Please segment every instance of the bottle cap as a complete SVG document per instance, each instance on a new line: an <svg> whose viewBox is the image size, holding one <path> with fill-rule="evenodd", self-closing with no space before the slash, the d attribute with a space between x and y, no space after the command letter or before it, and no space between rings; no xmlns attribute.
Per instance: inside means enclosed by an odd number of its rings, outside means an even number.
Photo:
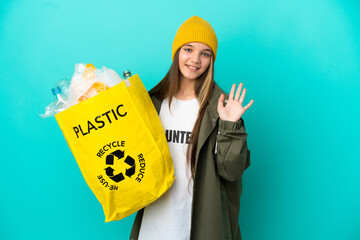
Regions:
<svg viewBox="0 0 360 240"><path fill-rule="evenodd" d="M130 70L127 70L123 71L123 77L126 78L130 77L131 75L131 74Z"/></svg>
<svg viewBox="0 0 360 240"><path fill-rule="evenodd" d="M60 92L61 92L61 90L59 86L56 87L51 89L51 90L53 94L54 95Z"/></svg>

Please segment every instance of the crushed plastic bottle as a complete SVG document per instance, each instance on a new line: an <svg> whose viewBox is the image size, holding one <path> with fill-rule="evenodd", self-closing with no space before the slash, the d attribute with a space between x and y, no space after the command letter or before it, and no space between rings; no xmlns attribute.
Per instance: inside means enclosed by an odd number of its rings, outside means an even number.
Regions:
<svg viewBox="0 0 360 240"><path fill-rule="evenodd" d="M54 115L65 110L70 107L70 106L67 101L67 96L64 94L59 86L52 88L52 92L54 96L53 109L53 113Z"/></svg>
<svg viewBox="0 0 360 240"><path fill-rule="evenodd" d="M78 102L81 102L90 98L98 94L98 93L106 90L110 88L105 84L101 82L95 82L87 91L87 92L78 99Z"/></svg>
<svg viewBox="0 0 360 240"><path fill-rule="evenodd" d="M57 82L57 86L56 87L51 89L52 92L54 96L54 101L48 105L45 109L45 113L43 114L39 114L40 117L45 118L53 116L58 113L70 107L69 103L68 103L69 83L70 85L69 79L62 79Z"/></svg>
<svg viewBox="0 0 360 240"><path fill-rule="evenodd" d="M96 69L93 64L89 63L91 64L86 64L85 67L84 71L82 75L85 80L91 80L95 79L96 75Z"/></svg>

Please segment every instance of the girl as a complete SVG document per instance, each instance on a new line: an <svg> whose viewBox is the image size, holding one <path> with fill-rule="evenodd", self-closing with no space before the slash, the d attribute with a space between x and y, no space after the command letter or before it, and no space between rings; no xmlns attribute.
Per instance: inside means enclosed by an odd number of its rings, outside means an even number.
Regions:
<svg viewBox="0 0 360 240"><path fill-rule="evenodd" d="M177 31L172 47L172 56L173 62L166 76L149 93L163 125L174 164L175 180L171 188L159 199L138 212L131 233L130 239L151 240L163 239L170 240L182 239L201 240L241 239L238 221L240 204L239 200L242 186L241 179L243 171L249 166L250 153L247 146L244 122L241 117L252 104L253 100L243 107L246 88L241 92L242 86L241 82L235 94L236 84L232 86L229 97L214 83L214 62L216 58L217 46L217 40L214 30L208 22L198 16L193 16L184 22Z"/></svg>

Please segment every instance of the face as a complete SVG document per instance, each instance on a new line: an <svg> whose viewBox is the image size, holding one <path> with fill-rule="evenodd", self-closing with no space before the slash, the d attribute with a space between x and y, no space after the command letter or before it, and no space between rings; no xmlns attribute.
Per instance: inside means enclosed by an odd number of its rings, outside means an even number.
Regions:
<svg viewBox="0 0 360 240"><path fill-rule="evenodd" d="M181 74L181 79L194 80L198 78L206 71L209 66L212 53L211 48L207 45L203 43L195 42L191 42L193 43L188 43L184 45L180 48L179 55L179 67Z"/></svg>

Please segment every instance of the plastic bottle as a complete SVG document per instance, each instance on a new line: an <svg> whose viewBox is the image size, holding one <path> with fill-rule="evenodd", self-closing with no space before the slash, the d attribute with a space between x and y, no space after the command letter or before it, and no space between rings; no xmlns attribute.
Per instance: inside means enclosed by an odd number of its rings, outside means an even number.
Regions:
<svg viewBox="0 0 360 240"><path fill-rule="evenodd" d="M67 102L67 96L64 94L59 86L56 87L51 89L54 96L53 109L53 115L54 115L65 110L70 107L68 103Z"/></svg>
<svg viewBox="0 0 360 240"><path fill-rule="evenodd" d="M87 80L91 80L95 79L96 75L96 69L93 64L89 63L91 64L86 64L83 74L82 74L84 79Z"/></svg>
<svg viewBox="0 0 360 240"><path fill-rule="evenodd" d="M69 80L67 79L62 79L57 82L57 83L56 87L51 89L52 92L54 96L54 101L49 104L45 109L45 113L43 114L39 114L40 117L45 118L53 116L58 113L70 107L70 105L68 102L68 98L69 92L68 88L69 84Z"/></svg>
<svg viewBox="0 0 360 240"><path fill-rule="evenodd" d="M129 80L130 76L131 78L131 74L130 70L127 70L123 71L123 78L124 82L127 87L131 86L131 84Z"/></svg>

